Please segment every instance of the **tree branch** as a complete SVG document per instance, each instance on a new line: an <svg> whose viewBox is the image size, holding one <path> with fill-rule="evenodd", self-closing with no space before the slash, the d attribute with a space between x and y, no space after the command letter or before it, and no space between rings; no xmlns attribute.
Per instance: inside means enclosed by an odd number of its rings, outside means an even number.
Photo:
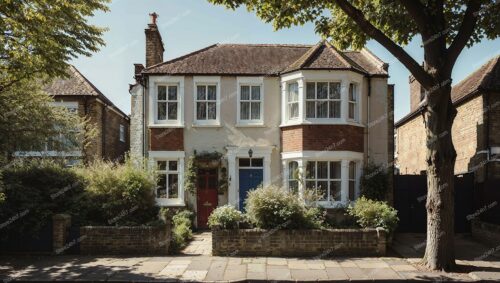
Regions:
<svg viewBox="0 0 500 283"><path fill-rule="evenodd" d="M466 45L475 29L477 22L478 16L477 12L479 11L481 5L479 1L475 0L470 0L467 5L467 8L462 22L459 30L453 41L447 50L446 67L449 71L452 69L458 57L463 49Z"/></svg>
<svg viewBox="0 0 500 283"><path fill-rule="evenodd" d="M413 75L421 84L424 88L428 89L434 85L432 77L425 71L423 67L419 64L400 46L395 43L381 31L374 26L366 19L361 11L352 5L346 0L334 0L338 5L353 21L357 23L360 29L383 46L401 62Z"/></svg>
<svg viewBox="0 0 500 283"><path fill-rule="evenodd" d="M427 8L419 1L413 0L398 0L406 9L411 16L415 21L418 27L422 34L422 38L425 42L425 40L432 35L426 31L430 28L428 28L428 24L432 22L431 18L426 11Z"/></svg>

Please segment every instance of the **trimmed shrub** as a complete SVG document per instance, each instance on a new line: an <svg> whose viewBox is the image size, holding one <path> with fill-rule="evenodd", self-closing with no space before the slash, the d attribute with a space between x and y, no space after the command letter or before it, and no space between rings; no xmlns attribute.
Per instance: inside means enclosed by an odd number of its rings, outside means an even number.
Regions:
<svg viewBox="0 0 500 283"><path fill-rule="evenodd" d="M260 187L249 192L245 204L247 214L251 222L259 228L268 229L303 229L320 228L324 219L324 215L321 217L318 208L306 208L303 202L294 194L282 188L274 186Z"/></svg>
<svg viewBox="0 0 500 283"><path fill-rule="evenodd" d="M128 161L124 164L116 164L108 162L98 161L85 168L76 168L75 170L85 183L85 198L86 202L82 204L83 210L80 214L85 213L82 224L93 225L110 225L125 226L146 225L152 223L157 217L159 209L155 202L154 189L156 185L154 172L146 169L141 169L132 165L131 161Z"/></svg>
<svg viewBox="0 0 500 283"><path fill-rule="evenodd" d="M357 222L361 227L366 228L376 228L381 227L387 230L389 234L392 234L396 228L399 220L396 210L385 202L371 200L364 197L360 197L355 203L355 205L348 207L348 213L356 218Z"/></svg>
<svg viewBox="0 0 500 283"><path fill-rule="evenodd" d="M193 212L186 210L182 210L176 212L172 217L172 241L170 247L171 253L178 253L181 249L185 247L192 238L192 220L194 216ZM163 208L161 210L169 210Z"/></svg>
<svg viewBox="0 0 500 283"><path fill-rule="evenodd" d="M239 227L239 223L245 221L244 214L239 211L231 205L223 205L225 206L218 207L211 213L208 219L208 225L210 228L214 228L218 227L224 229L235 229Z"/></svg>
<svg viewBox="0 0 500 283"><path fill-rule="evenodd" d="M364 167L360 185L361 195L369 199L380 201L386 200L388 188L388 173L385 167L371 163L369 163Z"/></svg>

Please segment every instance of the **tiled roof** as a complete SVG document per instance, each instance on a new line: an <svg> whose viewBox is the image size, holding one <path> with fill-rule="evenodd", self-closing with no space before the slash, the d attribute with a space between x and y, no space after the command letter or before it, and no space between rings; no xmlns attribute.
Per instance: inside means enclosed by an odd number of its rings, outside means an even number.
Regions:
<svg viewBox="0 0 500 283"><path fill-rule="evenodd" d="M377 58L364 51L358 52L351 51L347 52L340 52L328 43L322 42L315 45L256 44L216 44L208 47L145 69L143 73L152 74L178 74L231 75L275 75L300 69L351 69L368 75L387 75L387 70L383 68L384 63Z"/></svg>
<svg viewBox="0 0 500 283"><path fill-rule="evenodd" d="M68 77L66 78L57 78L53 80L45 86L44 90L51 95L56 96L91 96L98 97L108 105L114 108L127 118L127 115L117 107L96 87L81 73L71 64L67 71Z"/></svg>
<svg viewBox="0 0 500 283"><path fill-rule="evenodd" d="M452 87L451 96L452 102L455 104L477 93L487 91L491 91L500 93L500 56L496 56L483 65L464 79ZM401 125L415 117L423 109L416 109L415 111L411 112L395 123L396 127Z"/></svg>

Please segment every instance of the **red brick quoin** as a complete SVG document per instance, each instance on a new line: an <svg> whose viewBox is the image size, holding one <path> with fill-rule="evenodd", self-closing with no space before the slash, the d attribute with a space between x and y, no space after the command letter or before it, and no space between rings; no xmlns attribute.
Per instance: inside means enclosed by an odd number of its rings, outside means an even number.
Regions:
<svg viewBox="0 0 500 283"><path fill-rule="evenodd" d="M305 151L345 151L364 152L364 128L350 125L298 125L280 128L282 132L281 139L282 152Z"/></svg>
<svg viewBox="0 0 500 283"><path fill-rule="evenodd" d="M149 130L150 138L150 144L149 148L153 151L184 151L183 136L183 128L154 128Z"/></svg>

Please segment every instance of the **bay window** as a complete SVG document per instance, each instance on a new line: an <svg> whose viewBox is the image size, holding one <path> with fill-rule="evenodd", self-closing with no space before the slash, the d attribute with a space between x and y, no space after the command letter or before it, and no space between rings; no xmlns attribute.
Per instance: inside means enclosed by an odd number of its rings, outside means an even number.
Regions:
<svg viewBox="0 0 500 283"><path fill-rule="evenodd" d="M306 170L306 189L311 190L315 190L319 198L319 201L325 201L332 202L341 200L341 162L337 161L307 161Z"/></svg>
<svg viewBox="0 0 500 283"><path fill-rule="evenodd" d="M288 187L291 192L297 193L298 191L298 182L299 182L296 176L298 172L298 162L296 161L292 161L288 163Z"/></svg>
<svg viewBox="0 0 500 283"><path fill-rule="evenodd" d="M357 104L358 98L358 89L357 84L353 83L350 83L349 87L348 114L348 119L354 120L357 121L358 119L358 108Z"/></svg>
<svg viewBox="0 0 500 283"><path fill-rule="evenodd" d="M341 114L341 97L340 92L341 88L340 83L336 82L306 82L306 118L340 118Z"/></svg>
<svg viewBox="0 0 500 283"><path fill-rule="evenodd" d="M350 201L354 201L355 200L356 190L356 164L354 161L350 161L349 164L349 199Z"/></svg>
<svg viewBox="0 0 500 283"><path fill-rule="evenodd" d="M296 82L288 84L287 97L287 109L288 119L295 119L299 118L299 89L298 84L299 83Z"/></svg>

